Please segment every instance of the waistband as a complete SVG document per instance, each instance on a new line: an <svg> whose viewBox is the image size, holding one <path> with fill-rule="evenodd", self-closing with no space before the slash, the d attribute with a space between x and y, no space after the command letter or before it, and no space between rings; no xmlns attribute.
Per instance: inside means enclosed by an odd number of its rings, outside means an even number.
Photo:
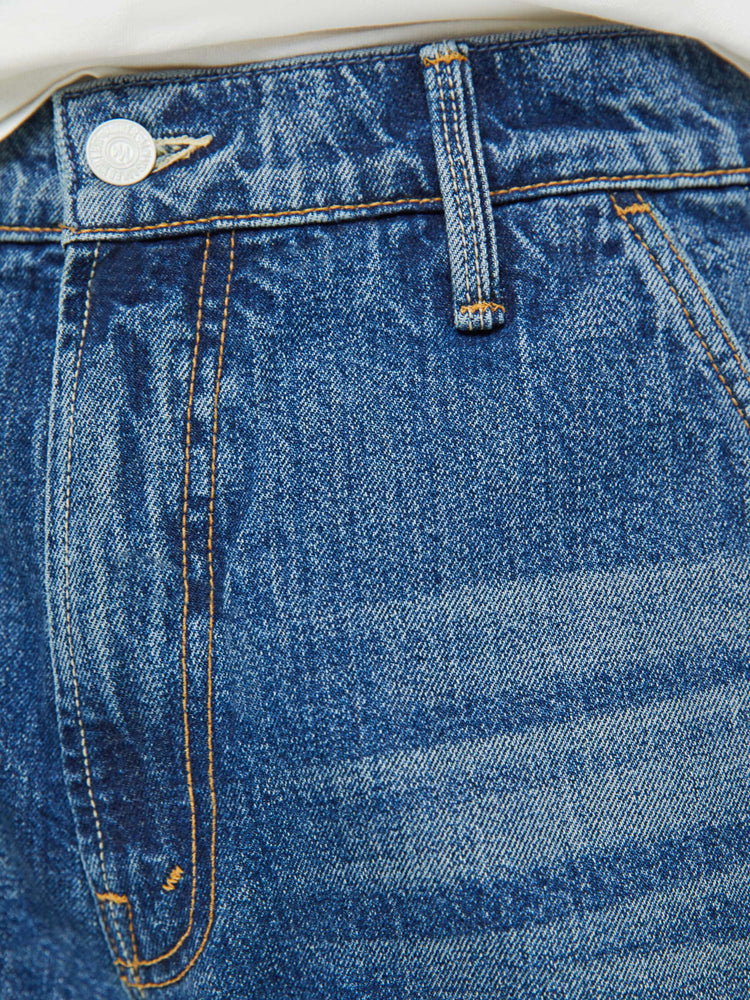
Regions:
<svg viewBox="0 0 750 1000"><path fill-rule="evenodd" d="M66 88L0 145L0 238L70 240L145 238L214 229L296 224L443 208L420 46L369 49L231 68L171 71L92 81ZM558 30L462 40L472 75L478 134L492 203L588 190L639 187L710 186L748 182L750 168L750 78L696 41L629 28ZM86 143L94 127L115 118L132 119L145 127L172 159L136 185L118 188L93 176L86 162Z"/></svg>

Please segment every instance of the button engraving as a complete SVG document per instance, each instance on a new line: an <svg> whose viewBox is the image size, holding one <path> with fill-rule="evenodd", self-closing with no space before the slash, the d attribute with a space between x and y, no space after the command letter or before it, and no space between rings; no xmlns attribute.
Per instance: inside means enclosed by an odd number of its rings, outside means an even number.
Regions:
<svg viewBox="0 0 750 1000"><path fill-rule="evenodd" d="M153 139L147 130L136 122L126 119L113 119L98 126L89 137L86 148L86 157L90 168L97 177L112 185L125 186L137 183L145 178L153 169L156 158L156 147Z"/></svg>

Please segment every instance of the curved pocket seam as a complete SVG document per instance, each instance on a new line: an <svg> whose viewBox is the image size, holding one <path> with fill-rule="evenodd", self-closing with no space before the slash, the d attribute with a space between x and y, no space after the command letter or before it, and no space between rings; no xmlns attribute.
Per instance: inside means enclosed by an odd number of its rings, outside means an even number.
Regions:
<svg viewBox="0 0 750 1000"><path fill-rule="evenodd" d="M187 708L187 621L189 606L189 591L187 557L187 521L189 506L190 461L193 403L203 320L205 285L210 242L210 233L205 239L198 299L196 327L192 357L187 406L184 459L183 496L181 524L182 576L184 594L182 612L180 660L183 693L183 723L185 735L185 757L187 782L191 819L191 854L192 870L190 907L187 927L175 944L162 953L148 960L139 960L134 946L132 960L128 959L126 953L116 953L115 963L133 971L133 978L137 980L139 967L157 965L177 952L191 933L194 921L197 886L197 873L196 854L197 840L195 796L192 774L189 733L190 729ZM108 901L126 906L132 924L132 905L127 894ZM100 903L108 900L108 893L96 894Z"/></svg>
<svg viewBox="0 0 750 1000"><path fill-rule="evenodd" d="M209 614L207 660L207 702L208 772L212 811L209 913L201 939L196 950L181 970L165 980L142 983L138 981L138 969L147 966L157 965L178 951L189 936L193 926L197 885L197 865L196 860L197 836L194 805L191 810L193 884L191 890L191 905L188 926L175 945L161 955L149 960L139 960L133 937L133 962L118 958L116 964L132 970L133 981L127 978L127 973L121 977L126 985L140 990L165 987L177 982L187 974L204 950L213 925L215 906L217 805L213 769L212 660L213 648L215 587L214 583L213 544L218 426L218 408L228 316L229 299L235 261L235 231L231 235L229 264L224 294L219 349L213 399L210 488L208 526L207 557L210 584L209 591ZM187 572L186 525L187 521L190 450L191 416L200 331L207 259L211 235L206 236L201 281L199 314L189 392L186 434L185 469L182 524L183 576L184 594L181 659L184 685L186 683L186 631L189 594ZM191 804L194 799L187 734L188 730L187 707L183 695L184 721L186 728L186 765ZM127 906L132 926L132 907L128 896L123 896L122 901Z"/></svg>
<svg viewBox="0 0 750 1000"><path fill-rule="evenodd" d="M96 834L96 852L104 891L97 891L95 883L92 888L119 978L126 990L132 989L141 995L143 990L171 985L184 977L204 950L213 924L215 911L216 875L217 803L213 769L213 694L212 673L215 614L215 576L213 554L219 401L228 319L230 293L235 264L235 231L232 231L221 315L221 325L212 397L210 464L210 488L208 504L208 533L206 555L209 579L209 596L207 658L207 707L208 781L211 804L210 879L207 920L193 954L175 974L164 980L144 982L140 969L158 965L176 953L189 938L194 925L197 888L197 833L190 759L186 697L186 677L187 665L186 638L188 594L186 541L190 460L190 422L197 365L210 234L206 236L199 296L199 308L189 390L185 450L184 497L181 506L184 592L181 652L186 768L191 807L191 827L193 880L188 926L176 943L155 958L143 959L139 956L134 923L134 908L129 896L113 889L106 862L105 839L94 789L73 639L71 584L70 531L73 493L72 487L73 449L82 360L90 324L92 293L101 244L96 244L86 286L83 315L76 353L68 411L67 441L64 446L63 508L63 612L65 621L67 656L72 682L72 692L87 796L93 817ZM129 931L130 948L126 943Z"/></svg>

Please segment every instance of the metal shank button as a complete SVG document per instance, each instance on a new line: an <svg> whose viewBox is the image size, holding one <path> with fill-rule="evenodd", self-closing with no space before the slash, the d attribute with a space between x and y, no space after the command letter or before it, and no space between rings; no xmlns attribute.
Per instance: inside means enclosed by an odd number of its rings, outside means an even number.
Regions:
<svg viewBox="0 0 750 1000"><path fill-rule="evenodd" d="M149 175L154 166L156 158L156 146L149 132L142 126L132 120L124 119L113 119L99 125L90 135L86 147L86 158L91 171L100 179L112 185L125 186L137 183Z"/></svg>

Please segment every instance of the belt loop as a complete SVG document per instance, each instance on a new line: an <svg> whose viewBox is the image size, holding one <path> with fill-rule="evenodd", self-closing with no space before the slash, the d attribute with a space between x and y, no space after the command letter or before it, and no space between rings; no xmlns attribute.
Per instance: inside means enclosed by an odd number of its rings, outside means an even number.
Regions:
<svg viewBox="0 0 750 1000"><path fill-rule="evenodd" d="M424 46L420 49L446 226L451 275L455 326L460 330L483 331L503 325L505 309L500 301L499 267L493 218L478 126L476 105L467 46L452 41Z"/></svg>

